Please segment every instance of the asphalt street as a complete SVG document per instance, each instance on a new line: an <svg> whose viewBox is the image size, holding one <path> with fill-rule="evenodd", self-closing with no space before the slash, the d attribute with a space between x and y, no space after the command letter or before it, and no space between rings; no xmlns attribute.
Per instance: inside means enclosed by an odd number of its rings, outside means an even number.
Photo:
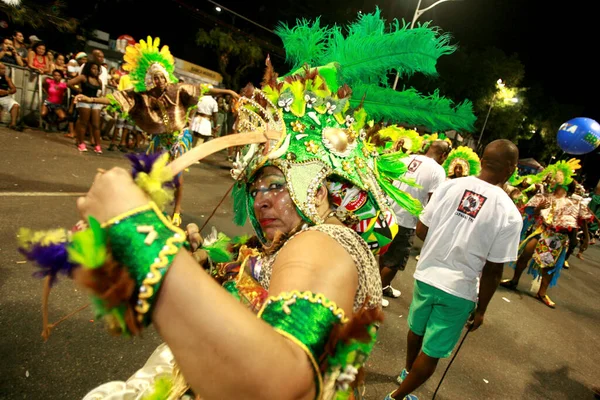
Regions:
<svg viewBox="0 0 600 400"><path fill-rule="evenodd" d="M111 337L88 308L60 324L46 343L40 338L42 281L32 278L33 265L17 252L16 233L20 227L43 229L72 226L78 219L75 203L77 196L87 190L98 168L129 167L121 152L78 153L72 142L59 134L30 130L20 133L0 127L0 308L0 399L78 399L95 386L113 380L124 380L141 366L161 340L153 329L145 331L143 337L131 339ZM572 257L570 269L563 272L557 286L548 293L558 305L554 311L533 298L531 277L524 275L517 293L499 288L488 309L484 325L476 332L469 334L435 399L594 399L590 387L600 383L600 246L596 244L585 253L585 261ZM412 256L406 270L398 274L393 286L402 291L402 297L390 301L374 353L368 362L365 399L382 399L395 388L395 377L404 365L407 328L406 320L414 281L412 277L416 261ZM217 154L185 173L183 212L184 223L205 221L231 185L227 161L223 154ZM86 295L63 277L50 295L50 321L55 321L87 303ZM230 236L250 232L249 228L239 229L231 221L231 203L228 197L215 214L205 232L213 225ZM434 376L416 392L420 399L431 399L449 360L442 360ZM506 278L512 272L505 266Z"/></svg>

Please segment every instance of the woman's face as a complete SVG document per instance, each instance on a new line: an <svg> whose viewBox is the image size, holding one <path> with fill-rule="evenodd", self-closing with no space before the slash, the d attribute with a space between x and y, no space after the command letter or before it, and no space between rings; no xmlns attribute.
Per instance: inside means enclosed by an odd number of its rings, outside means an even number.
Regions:
<svg viewBox="0 0 600 400"><path fill-rule="evenodd" d="M56 65L63 66L65 65L65 59L63 55L58 55L56 59Z"/></svg>
<svg viewBox="0 0 600 400"><path fill-rule="evenodd" d="M36 54L42 56L46 53L46 49L45 45L41 45L36 48Z"/></svg>
<svg viewBox="0 0 600 400"><path fill-rule="evenodd" d="M99 73L98 66L96 65L92 65L90 69L90 72L92 76L97 77Z"/></svg>
<svg viewBox="0 0 600 400"><path fill-rule="evenodd" d="M287 234L291 232L301 224L302 220L296 209L296 207L290 196L285 178L280 169L270 166L259 171L257 179L251 184L249 191L250 196L254 199L254 210L255 216L260 225L265 236L269 241L273 240L277 231Z"/></svg>
<svg viewBox="0 0 600 400"><path fill-rule="evenodd" d="M454 176L457 177L462 177L463 175L463 168L461 164L456 164L456 166L454 168Z"/></svg>
<svg viewBox="0 0 600 400"><path fill-rule="evenodd" d="M164 89L166 86L167 80L166 82L166 77L161 73L157 73L153 75L153 80L155 87L157 87L159 89Z"/></svg>
<svg viewBox="0 0 600 400"><path fill-rule="evenodd" d="M58 83L59 82L62 80L62 74L57 71L55 71L52 76L53 76L54 81Z"/></svg>

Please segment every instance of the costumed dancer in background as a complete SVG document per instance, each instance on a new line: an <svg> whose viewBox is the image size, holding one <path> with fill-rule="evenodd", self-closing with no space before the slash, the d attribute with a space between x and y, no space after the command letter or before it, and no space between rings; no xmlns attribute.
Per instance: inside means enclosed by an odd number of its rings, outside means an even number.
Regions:
<svg viewBox="0 0 600 400"><path fill-rule="evenodd" d="M383 24L378 13L362 16L347 30L354 33L344 37L338 27L321 27L319 22L299 21L295 28L279 27L289 59L300 67L281 79L268 69L261 91L247 87L240 102L239 130L247 133L229 136L195 148L172 164L180 167L165 168L166 156L141 156L135 160L134 176L120 168L98 174L89 193L78 200L79 211L89 220L89 228L76 233L47 235L22 232L23 251L41 264L49 282L62 270L92 290L97 315L109 317L114 331L133 335L152 322L170 349L160 347L158 357L166 361L166 368L152 368L128 381L87 398L140 398L150 393L155 399L178 398L184 391L173 378L173 354L194 395L204 399L349 399L376 338L376 325L380 320L381 283L373 251L382 250L393 238L389 230L360 230L361 237L349 227L383 214L388 214L387 196L418 215L421 204L392 185L405 171L401 152L377 156L365 146L363 129L369 113L391 120L401 107L409 115L412 107L402 93L372 84L374 75L385 75L393 66L419 61L426 46L442 51L448 38L435 29L392 26L391 32L372 32L373 22ZM242 136L251 138L234 164L233 177L238 181L234 188L235 221L242 226L248 218L256 233L259 249L240 251L238 274L221 289L184 249L185 234L164 217L160 210L171 200L166 187L158 191L157 184L167 183L209 146L224 142L239 146ZM61 256L51 259L39 255L50 249ZM330 203L330 196L342 199L340 206ZM220 261L202 245L214 262ZM322 50L307 55L306 48ZM190 239L198 234L191 225ZM351 207L345 200L358 199ZM373 65L373 52L380 62ZM308 68L307 63L323 67Z"/></svg>
<svg viewBox="0 0 600 400"><path fill-rule="evenodd" d="M446 172L448 179L452 179L469 176L475 176L479 174L481 167L479 156L470 148L463 146L459 146L451 151L444 163L443 167Z"/></svg>
<svg viewBox="0 0 600 400"><path fill-rule="evenodd" d="M523 240L519 247L519 257L516 263L508 264L515 269L513 279L508 279L501 282L502 286L512 290L516 289L522 273L528 268L528 272L535 279L541 276L541 283L536 298L551 308L555 308L555 304L547 294L547 289L556 285L558 278L563 267L568 247L570 231L582 228L584 232L584 237L581 248L587 248L589 241L587 222L591 220L592 215L587 208L567 197L568 185L572 182L575 171L580 168L579 161L575 159L567 161L561 161L546 168L543 173L550 177L551 183L549 193L536 195L527 203L526 208L533 208L533 214L538 221L533 233Z"/></svg>
<svg viewBox="0 0 600 400"><path fill-rule="evenodd" d="M106 104L110 104L120 109L121 113L125 113L144 131L152 137L147 153L151 154L157 152L168 151L172 159L179 157L191 147L191 134L183 128L187 125L187 114L189 109L197 104L200 97L206 93L215 94L228 94L234 97L240 97L231 90L213 88L207 85L197 85L178 83L178 79L173 75L174 67L174 60L167 46L159 47L160 39L148 37L147 41L142 40L134 46L127 46L123 68L128 72L134 89L114 92L105 98L97 98L81 95L76 97L75 102ZM173 223L178 227L181 223L182 175L178 179L175 197L174 211L172 215Z"/></svg>
<svg viewBox="0 0 600 400"><path fill-rule="evenodd" d="M385 153L401 151L409 155L419 153L423 144L423 137L420 136L417 131L400 127L396 125L392 125L378 131L378 135L384 142L383 148L379 149L380 153Z"/></svg>

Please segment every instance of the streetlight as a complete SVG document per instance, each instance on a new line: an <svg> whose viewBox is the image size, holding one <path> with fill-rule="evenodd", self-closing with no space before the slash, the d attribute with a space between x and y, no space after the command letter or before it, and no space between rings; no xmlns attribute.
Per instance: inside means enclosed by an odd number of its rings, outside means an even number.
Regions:
<svg viewBox="0 0 600 400"><path fill-rule="evenodd" d="M477 143L477 148L479 148L483 133L486 127L488 119L497 97L501 97L506 102L515 104L519 102L519 99L512 94L516 91L506 88L505 84L503 83L502 79L497 79L496 84L497 89L493 96L481 131Z"/></svg>
<svg viewBox="0 0 600 400"><path fill-rule="evenodd" d="M218 12L221 12L222 11L221 7L217 6L216 8L215 6L215 10Z"/></svg>
<svg viewBox="0 0 600 400"><path fill-rule="evenodd" d="M463 1L461 0L439 0L433 4L421 10L419 9L421 4L422 0L418 0L418 3L410 26L410 30L414 28L415 23L422 14L440 4L449 1ZM399 72L397 72L396 75L393 87L394 91L396 89L399 78Z"/></svg>

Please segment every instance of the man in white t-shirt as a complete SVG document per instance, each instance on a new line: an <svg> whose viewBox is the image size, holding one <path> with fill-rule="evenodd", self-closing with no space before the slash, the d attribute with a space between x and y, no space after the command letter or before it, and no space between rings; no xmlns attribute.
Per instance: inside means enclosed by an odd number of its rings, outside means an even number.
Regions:
<svg viewBox="0 0 600 400"><path fill-rule="evenodd" d="M409 179L413 178L420 187L413 187L401 182L395 181L395 186L417 199L425 206L435 189L446 180L445 169L441 166L452 148L447 141L434 141L425 155L413 155L403 159L408 169L404 177ZM417 222L417 218L395 203L392 208L395 213L399 230L385 254L380 257L380 270L382 282L383 294L388 297L399 297L401 293L390 285L398 270L403 271L406 266L413 243ZM384 307L388 305L388 301L383 298L382 303Z"/></svg>
<svg viewBox="0 0 600 400"><path fill-rule="evenodd" d="M425 382L434 373L439 359L448 357L461 336L462 330L472 314L469 330L475 330L482 324L487 307L502 277L503 264L517 260L519 237L522 224L520 213L501 187L515 170L518 159L518 148L508 140L496 140L486 147L481 161L482 171L478 177L471 176L444 182L433 194L417 225L416 234L425 241L415 275L414 296L409 310L406 367L397 379L402 385L385 399L416 399L411 393Z"/></svg>
<svg viewBox="0 0 600 400"><path fill-rule="evenodd" d="M200 97L191 125L191 130L196 141L195 146L201 144L207 140L212 136L213 132L219 129L217 122L218 104L214 97L208 95Z"/></svg>

